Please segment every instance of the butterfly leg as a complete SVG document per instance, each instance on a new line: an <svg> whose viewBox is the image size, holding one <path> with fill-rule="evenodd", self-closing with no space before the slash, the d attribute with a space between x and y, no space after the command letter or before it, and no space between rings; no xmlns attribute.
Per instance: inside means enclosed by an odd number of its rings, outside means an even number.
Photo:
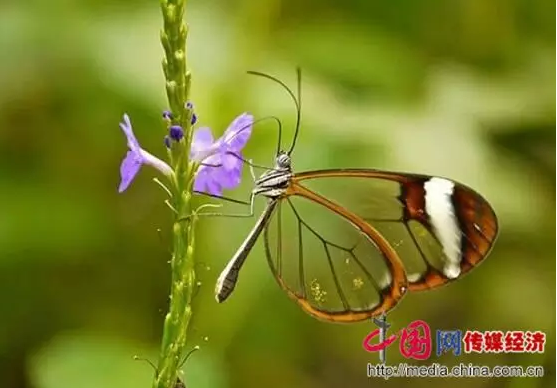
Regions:
<svg viewBox="0 0 557 388"><path fill-rule="evenodd" d="M249 218L253 217L254 213L255 195L251 192L250 197L249 205L250 209L249 213L231 213L209 212L201 212L195 211L191 214L181 218L177 221L182 222L190 219L193 217L217 217L240 218ZM204 207L202 204L198 210Z"/></svg>
<svg viewBox="0 0 557 388"><path fill-rule="evenodd" d="M249 163L248 164L250 168L250 172L254 183L255 183L257 179L254 171L254 167L252 163L252 159L249 159Z"/></svg>
<svg viewBox="0 0 557 388"><path fill-rule="evenodd" d="M212 194L200 191L195 191L194 189L194 194L196 194L200 195L217 199L220 199L228 202L235 203L247 206L251 205L250 204L250 202L245 201L236 199Z"/></svg>

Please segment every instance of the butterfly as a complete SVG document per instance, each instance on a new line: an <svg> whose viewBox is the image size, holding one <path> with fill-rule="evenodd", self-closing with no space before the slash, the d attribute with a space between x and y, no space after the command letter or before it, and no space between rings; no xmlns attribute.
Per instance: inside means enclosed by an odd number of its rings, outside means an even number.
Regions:
<svg viewBox="0 0 557 388"><path fill-rule="evenodd" d="M331 169L295 173L292 168L292 155L300 128L301 108L301 74L298 69L297 97L281 80L263 73L249 72L278 83L287 91L296 105L297 117L293 141L288 151L280 150L280 132L274 167L266 171L256 180L251 195L252 215L254 197L266 197L266 206L253 228L218 278L215 291L217 302L224 302L234 290L242 266L259 237L263 234L266 255L273 275L279 285L304 311L321 320L336 322L357 322L386 313L398 304L407 292L432 289L461 278L485 259L492 247L498 233L498 222L493 208L480 194L465 185L446 178L368 169Z"/></svg>

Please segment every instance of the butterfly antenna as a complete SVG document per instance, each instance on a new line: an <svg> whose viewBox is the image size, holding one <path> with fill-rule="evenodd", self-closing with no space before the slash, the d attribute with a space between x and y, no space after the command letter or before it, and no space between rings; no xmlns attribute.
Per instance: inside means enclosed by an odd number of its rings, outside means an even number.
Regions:
<svg viewBox="0 0 557 388"><path fill-rule="evenodd" d="M280 150L280 146L282 135L282 123L278 117L274 116L267 116L256 120L252 123L245 126L239 129L231 138L232 139L233 139L239 135L245 130L250 129L257 124L265 121L274 120L277 125L278 134L277 155Z"/></svg>
<svg viewBox="0 0 557 388"><path fill-rule="evenodd" d="M277 154L280 150L280 145L282 134L282 122L278 117L274 116L266 116L256 120L249 124L242 127L235 132L229 139L229 141L234 139L244 132L245 130L252 129L252 127L259 123L272 120L277 124L278 137ZM155 178L154 180L165 189L171 198L173 196L168 189L159 181ZM208 164L200 163L202 165L206 165L210 167L219 167L222 165L212 165Z"/></svg>
<svg viewBox="0 0 557 388"><path fill-rule="evenodd" d="M294 138L290 147L288 154L290 155L294 148L299 129L301 117L301 108L300 103L298 99L292 91L286 84L275 77L267 74L255 71L249 71L246 73L253 75L262 77L273 81L277 83L285 89L292 99L295 105L296 109L296 124ZM297 68L298 78L298 94L300 97L300 86L301 72L300 68ZM279 153L281 146L281 134L279 130L279 137L277 147L277 154Z"/></svg>
<svg viewBox="0 0 557 388"><path fill-rule="evenodd" d="M298 136L301 118L301 106L302 102L301 97L301 68L297 66L296 70L297 76L297 102L298 100L297 109L297 119L295 131L292 143L290 148L288 152L289 155L293 152Z"/></svg>

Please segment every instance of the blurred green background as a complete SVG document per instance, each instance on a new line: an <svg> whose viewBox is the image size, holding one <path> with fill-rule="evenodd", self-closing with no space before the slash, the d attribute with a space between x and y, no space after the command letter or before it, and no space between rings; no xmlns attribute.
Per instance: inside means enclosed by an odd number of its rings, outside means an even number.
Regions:
<svg viewBox="0 0 557 388"><path fill-rule="evenodd" d="M296 64L303 68L303 123L293 166L299 171L332 167L369 167L448 176L475 188L490 200L499 215L500 236L489 259L469 276L440 290L408 295L388 317L394 328L402 328L414 319L425 319L433 329L541 330L547 333L546 353L431 357L430 362L546 366L545 379L453 379L452 387L551 387L555 378L555 80L555 2L522 0L465 0L395 1L193 0L188 3L189 56L193 77L193 98L201 122L220 134L237 113L248 110L258 117L272 114L282 117L288 139L294 123L293 107L286 94L272 83L245 75L247 69L272 73L294 87ZM150 387L153 371L147 364L131 360L134 354L156 361L169 288L169 211L163 204L164 194L151 180L156 173L146 167L125 194L118 195L119 166L127 148L118 124L124 111L130 114L140 143L154 154L165 155L160 113L166 106L159 40L161 15L157 1L7 1L0 4L0 384L1 388ZM234 295L222 306L212 299L215 279L253 224L253 220L212 219L199 224L197 258L201 286L196 302L189 343L203 347L183 367L187 388L264 387L361 387L386 384L383 380L366 378L366 364L379 362L376 354L367 354L360 345L373 324L337 325L320 322L304 314L275 284L259 242L244 268ZM271 164L276 136L270 125L256 127L245 155L258 163ZM445 387L447 382L439 379L397 379L387 383L394 386ZM246 199L251 180L247 174L240 189L228 195ZM388 352L388 363L404 362L394 345Z"/></svg>

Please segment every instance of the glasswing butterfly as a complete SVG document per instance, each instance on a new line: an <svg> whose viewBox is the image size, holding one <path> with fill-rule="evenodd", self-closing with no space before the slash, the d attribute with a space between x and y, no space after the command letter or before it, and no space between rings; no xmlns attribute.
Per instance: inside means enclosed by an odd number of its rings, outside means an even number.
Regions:
<svg viewBox="0 0 557 388"><path fill-rule="evenodd" d="M498 233L498 222L492 207L481 195L465 185L440 177L366 169L334 169L293 173L291 156L299 133L301 114L301 73L298 68L297 97L283 82L272 76L257 72L248 73L267 78L281 85L294 101L297 113L296 125L292 143L288 151L280 150L281 126L279 121L278 144L274 167L264 172L256 181L250 199L252 217L255 195L267 198L266 207L249 234L218 278L215 291L217 301L222 302L230 296L238 280L239 271L259 236L263 233L268 263L278 284L307 313L322 320L338 322L356 322L385 313L394 307L408 291L432 289L460 278L484 260L490 251Z"/></svg>

